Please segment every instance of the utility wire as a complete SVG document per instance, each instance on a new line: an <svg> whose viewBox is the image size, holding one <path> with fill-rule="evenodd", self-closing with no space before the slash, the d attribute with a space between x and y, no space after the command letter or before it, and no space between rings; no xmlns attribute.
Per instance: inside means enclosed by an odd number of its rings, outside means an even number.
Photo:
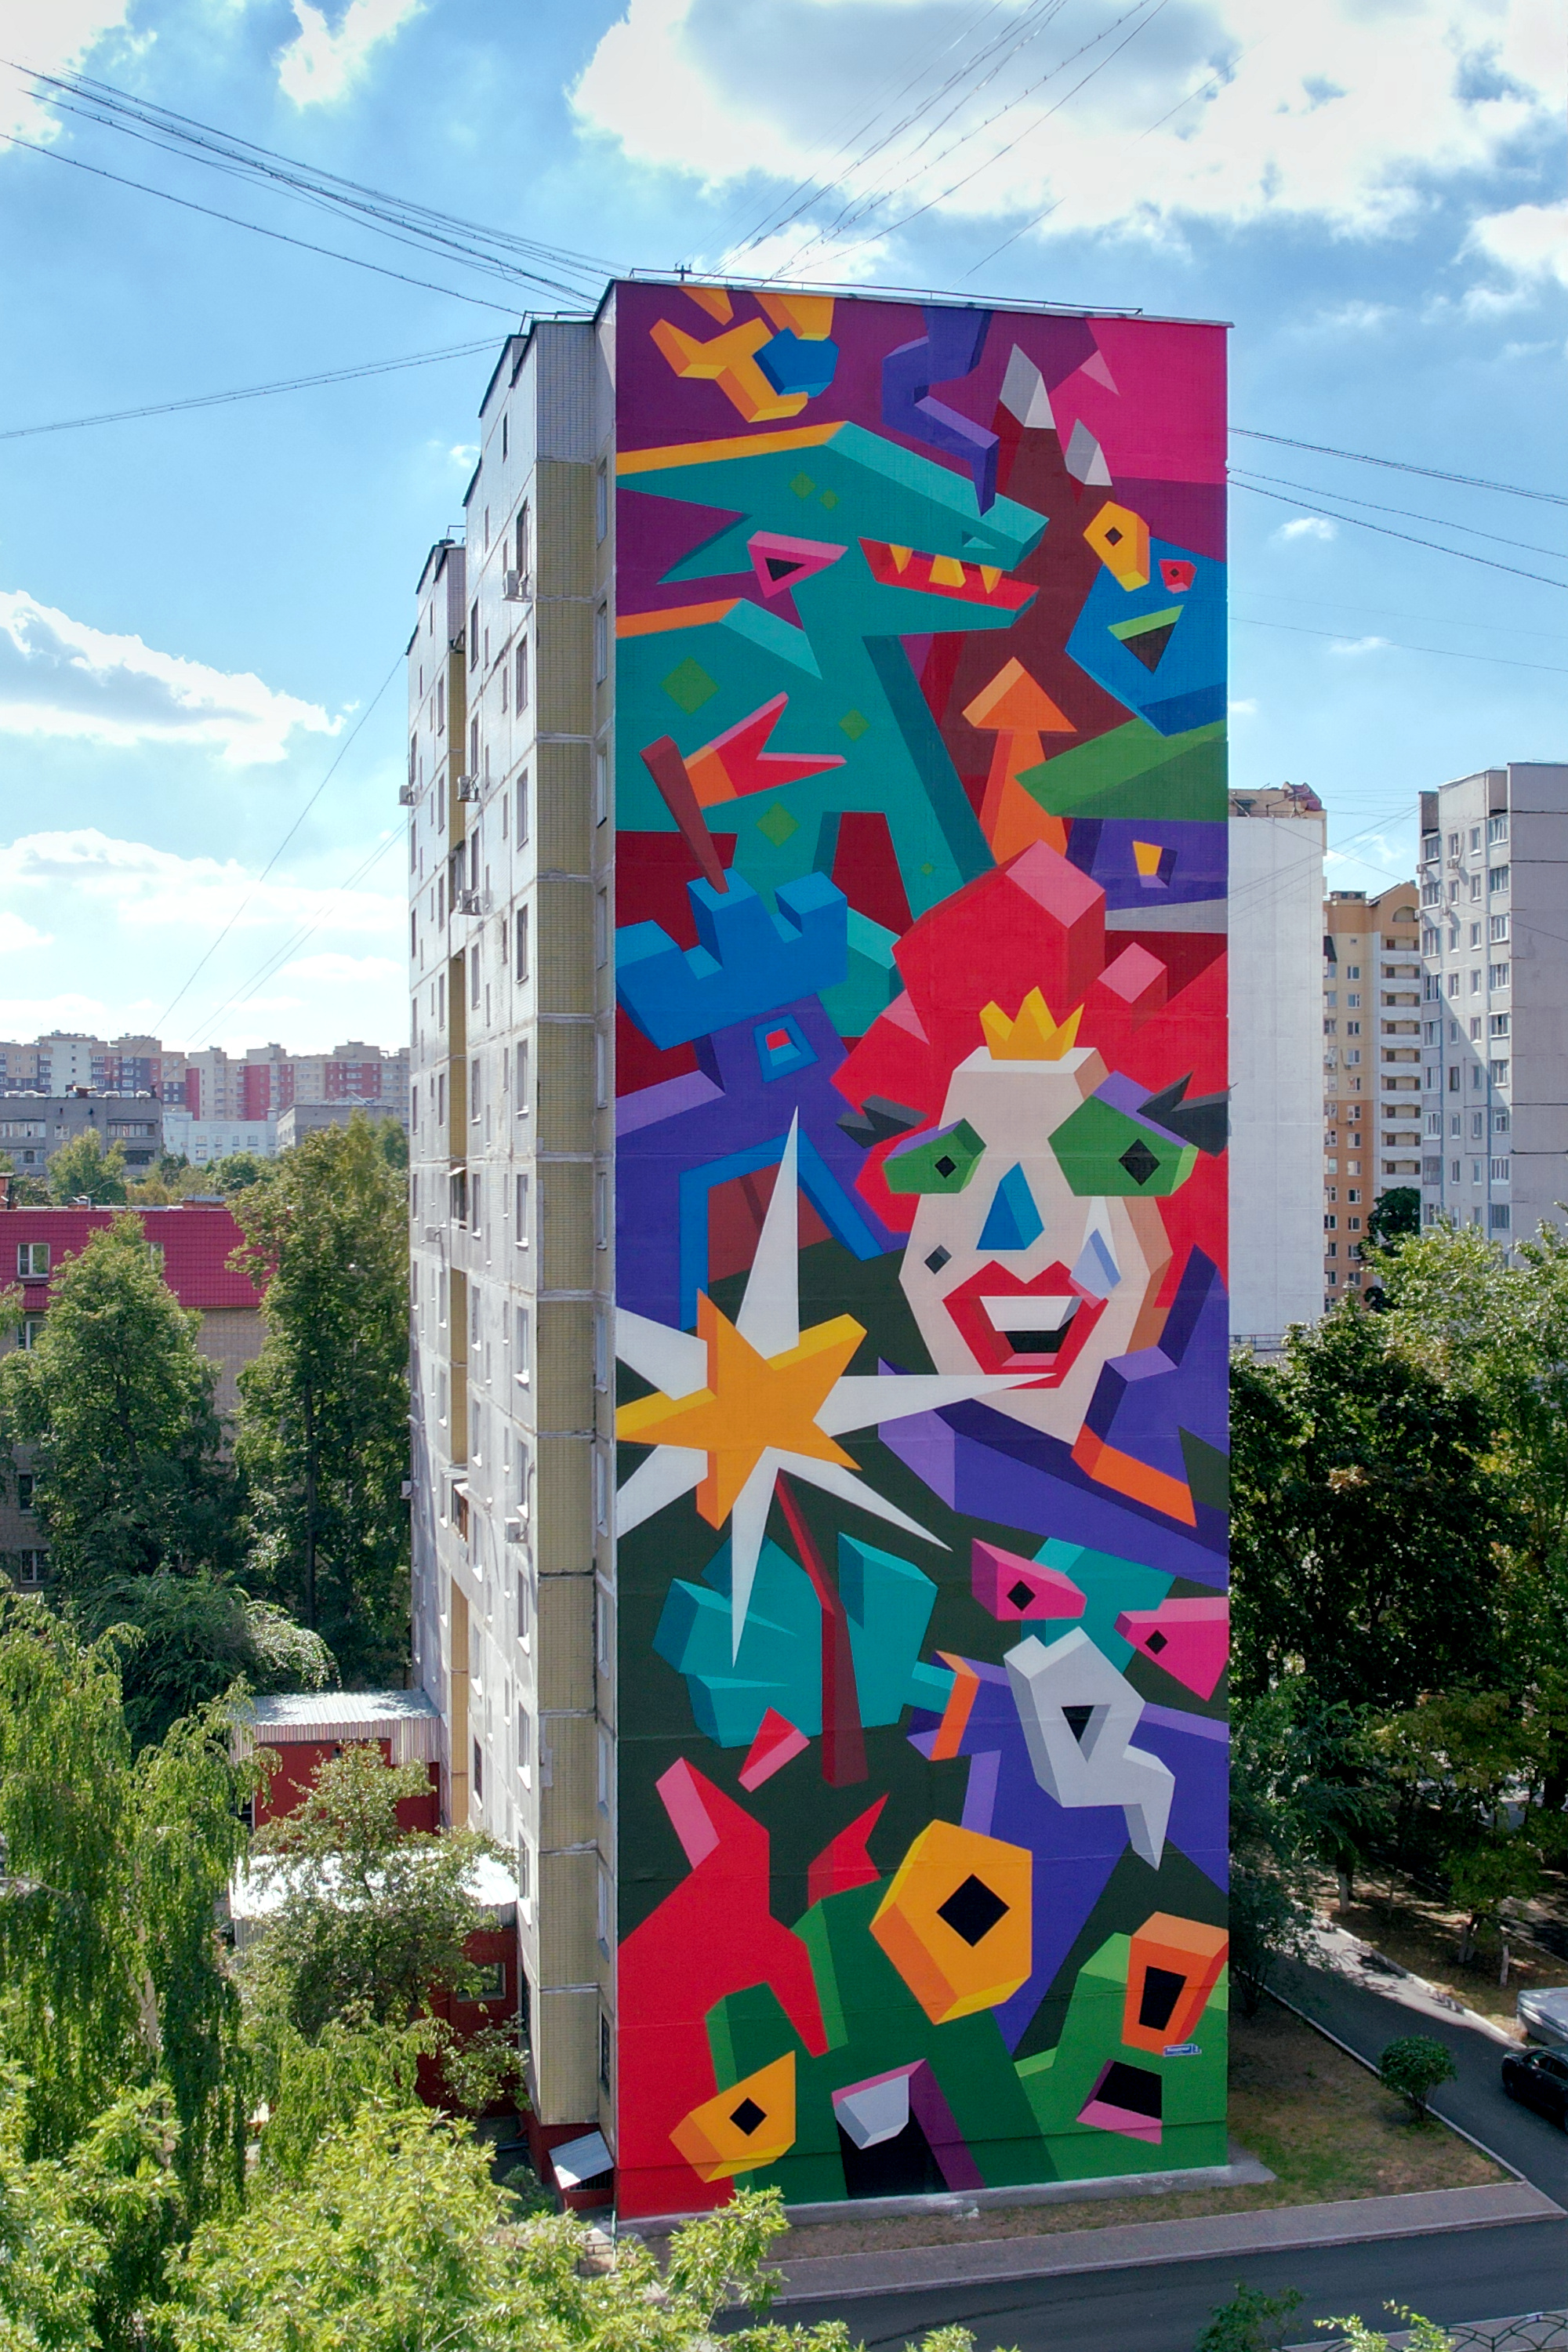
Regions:
<svg viewBox="0 0 1568 2352"><path fill-rule="evenodd" d="M1232 436L1263 441L1279 446L1416 475L1458 486L1468 487L1561 506L1568 506L1568 495L1547 492L1447 470L1423 467L1382 457L1330 446L1232 425L1228 429Z"/></svg>
<svg viewBox="0 0 1568 2352"><path fill-rule="evenodd" d="M203 1022L193 1043L196 1047L210 1036L222 1016L231 1006L248 1000L309 938L323 926L342 897L367 876L400 838L395 833L388 835L340 884L314 920L298 929L279 950L273 952Z"/></svg>
<svg viewBox="0 0 1568 2352"><path fill-rule="evenodd" d="M1405 520L1415 520L1498 543L1506 544L1519 551L1534 552L1556 561L1568 562L1568 551L1546 548L1531 542L1521 542L1512 534L1496 533L1423 512L1396 509L1354 497L1323 486L1303 484L1288 479L1252 473L1248 468L1245 476L1233 471L1231 478L1253 484L1264 483L1312 497L1327 496L1346 506L1362 508L1376 513L1395 515Z"/></svg>
<svg viewBox="0 0 1568 2352"><path fill-rule="evenodd" d="M352 256L230 215L68 155L56 149L10 134L11 144L123 186L152 194L182 208L241 227L268 239L338 260L367 271L470 305L517 316L517 305L503 305L408 276L363 257Z"/></svg>
<svg viewBox="0 0 1568 2352"><path fill-rule="evenodd" d="M1568 667L1521 661L1504 656L1412 645L1379 637L1376 646L1436 656L1444 659L1459 659L1568 676ZM1258 626L1311 636L1344 646L1352 646L1355 642L1343 632L1331 632L1234 614L1231 617L1236 625Z"/></svg>
<svg viewBox="0 0 1568 2352"><path fill-rule="evenodd" d="M398 655L372 700L363 711L315 790L300 811L261 872L257 875L238 905L208 946L155 1024L159 1032L250 904L312 809L316 805L393 681L404 659Z"/></svg>
<svg viewBox="0 0 1568 2352"><path fill-rule="evenodd" d="M304 389L333 384L494 351L494 336L478 341L390 360L365 362L306 376L186 397L132 408L17 427L0 428L0 441L9 440L207 407Z"/></svg>
<svg viewBox="0 0 1568 2352"><path fill-rule="evenodd" d="M1468 551L1458 550L1357 517L1335 512L1330 509L1307 509L1328 519L1446 554L1454 558L1568 592L1568 583L1512 566ZM1303 502L1261 488L1233 475L1232 487L1289 507L1300 508Z"/></svg>

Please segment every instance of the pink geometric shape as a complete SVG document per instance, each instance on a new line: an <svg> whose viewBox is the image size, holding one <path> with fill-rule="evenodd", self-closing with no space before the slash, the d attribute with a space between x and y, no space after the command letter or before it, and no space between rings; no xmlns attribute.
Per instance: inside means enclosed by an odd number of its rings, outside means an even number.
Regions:
<svg viewBox="0 0 1568 2352"><path fill-rule="evenodd" d="M787 594L804 581L833 565L847 551L846 546L763 531L752 534L747 542L755 572L763 595L771 598Z"/></svg>
<svg viewBox="0 0 1568 2352"><path fill-rule="evenodd" d="M1118 389L1103 354L1097 351L1090 359L1083 362L1079 373L1096 382L1113 394L1117 393Z"/></svg>
<svg viewBox="0 0 1568 2352"><path fill-rule="evenodd" d="M1006 1622L1047 1619L1078 1619L1086 1606L1084 1592L1065 1573L976 1538L972 1548L972 1591L974 1599L997 1621Z"/></svg>
<svg viewBox="0 0 1568 2352"><path fill-rule="evenodd" d="M771 1706L765 1712L739 1775L740 1785L751 1793L810 1746L806 1736Z"/></svg>
<svg viewBox="0 0 1568 2352"><path fill-rule="evenodd" d="M1167 1600L1153 1610L1123 1612L1117 1621L1116 1631L1164 1672L1205 1700L1211 1697L1224 1671L1228 1654L1228 1601L1221 1595Z"/></svg>
<svg viewBox="0 0 1568 2352"><path fill-rule="evenodd" d="M721 1834L703 1796L709 1786L685 1759L678 1759L655 1784L691 1868L695 1869L718 1848Z"/></svg>
<svg viewBox="0 0 1568 2352"><path fill-rule="evenodd" d="M1097 2099L1091 2099L1079 2113L1078 2121L1114 2132L1155 2146L1161 2145L1162 2126L1160 2119L1148 2117Z"/></svg>
<svg viewBox="0 0 1568 2352"><path fill-rule="evenodd" d="M815 1857L808 1868L808 1908L827 1896L875 1882L880 1875L867 1849L867 1840L886 1803L885 1794L838 1834Z"/></svg>
<svg viewBox="0 0 1568 2352"><path fill-rule="evenodd" d="M1156 984L1166 978L1166 967L1151 952L1134 940L1100 974L1100 984L1131 1008Z"/></svg>

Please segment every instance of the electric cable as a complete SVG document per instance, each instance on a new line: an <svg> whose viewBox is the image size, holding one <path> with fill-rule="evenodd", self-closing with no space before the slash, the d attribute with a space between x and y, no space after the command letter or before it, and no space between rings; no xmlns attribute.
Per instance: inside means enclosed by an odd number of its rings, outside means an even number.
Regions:
<svg viewBox="0 0 1568 2352"><path fill-rule="evenodd" d="M1347 523L1351 526L1436 551L1466 562L1568 592L1568 582L1557 580L1463 550L1458 550L1351 515L1334 513L1331 509L1307 509L1324 519ZM1301 508L1303 502L1264 488L1233 475L1231 486L1283 506Z"/></svg>
<svg viewBox="0 0 1568 2352"><path fill-rule="evenodd" d="M1523 668L1551 674L1568 675L1568 666L1527 662L1490 654L1464 652L1456 649L1408 645L1401 641L1378 638L1376 649L1392 649L1435 656L1444 659L1457 659ZM1234 614L1230 616L1236 625L1258 626L1311 636L1351 648L1355 642L1344 633L1311 629L1300 625L1293 625Z"/></svg>
<svg viewBox="0 0 1568 2352"><path fill-rule="evenodd" d="M200 1025L192 1044L197 1047L210 1035L224 1013L236 1004L248 1001L300 946L325 924L340 899L365 877L401 837L392 832L336 887L326 904L310 922L298 929L280 949L272 953Z"/></svg>
<svg viewBox="0 0 1568 2352"><path fill-rule="evenodd" d="M1309 485L1255 473L1249 468L1244 472L1232 468L1230 479L1242 483L1264 483L1312 497L1330 497L1347 506L1363 508L1372 512L1394 515L1405 520L1415 520L1510 546L1520 551L1534 552L1554 560L1568 562L1568 551L1545 548L1535 543L1520 541L1514 535L1494 532L1418 511L1402 509L1355 498L1328 486Z"/></svg>
<svg viewBox="0 0 1568 2352"><path fill-rule="evenodd" d="M310 813L323 794L357 738L386 692L405 658L399 654L370 703L364 708L313 793L299 812L263 869L256 876L237 906L206 949L159 1018L156 1027L160 1030L252 901Z"/></svg>
<svg viewBox="0 0 1568 2352"><path fill-rule="evenodd" d="M1552 493L1368 454L1309 443L1300 439L1233 425L1227 426L1231 436L1265 441L1281 446L1413 474L1455 485L1496 492L1560 506L1568 506L1568 494Z"/></svg>
<svg viewBox="0 0 1568 2352"><path fill-rule="evenodd" d="M0 430L0 442L203 408L356 380L493 351L494 336L479 341L384 361L365 362L305 376L191 396L121 410Z"/></svg>

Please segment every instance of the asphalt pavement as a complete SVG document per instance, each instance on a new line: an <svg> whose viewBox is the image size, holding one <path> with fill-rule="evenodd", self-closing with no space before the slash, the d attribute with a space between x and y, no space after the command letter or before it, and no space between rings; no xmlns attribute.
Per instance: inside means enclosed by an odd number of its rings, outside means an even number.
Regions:
<svg viewBox="0 0 1568 2352"><path fill-rule="evenodd" d="M1189 2352L1210 2312L1231 2296L1238 2281L1273 2294L1293 2286L1305 2297L1289 2333L1298 2342L1310 2338L1313 2320L1355 2313L1375 2325L1388 2302L1405 2305L1443 2324L1568 2306L1568 2221L1544 2220L1346 2246L1262 2252L1038 2280L879 2294L822 2308L792 2302L779 2313L794 2324L842 2316L868 2352L903 2347L933 2327L956 2321L974 2331L978 2351L1065 2352ZM1433 2098L1435 2110L1498 2155L1553 2200L1568 2208L1568 2135L1508 2098L1500 2089L1501 2044L1464 2022L1422 2015L1346 1975L1289 1962L1277 1975L1279 1993L1351 2048L1373 2061L1398 2035L1418 2030L1443 2041L1454 2056L1458 2076Z"/></svg>

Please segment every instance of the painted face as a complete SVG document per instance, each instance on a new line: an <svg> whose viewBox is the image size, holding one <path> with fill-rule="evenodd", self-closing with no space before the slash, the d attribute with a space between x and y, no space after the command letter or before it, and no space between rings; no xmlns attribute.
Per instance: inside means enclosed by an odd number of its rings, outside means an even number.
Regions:
<svg viewBox="0 0 1568 2352"><path fill-rule="evenodd" d="M920 1195L901 1274L902 1286L938 1371L1032 1371L1033 1383L994 1397L991 1406L1070 1444L1079 1430L1100 1370L1109 1359L1154 1343L1163 1318L1153 1304L1171 1252L1155 1201L1132 1197L1085 1197L1072 1190L1050 1139L1108 1076L1099 1053L1077 1048L1054 1060L994 1059L984 1047L958 1066L951 1079L939 1132L913 1139L900 1166L889 1162L889 1182Z"/></svg>

